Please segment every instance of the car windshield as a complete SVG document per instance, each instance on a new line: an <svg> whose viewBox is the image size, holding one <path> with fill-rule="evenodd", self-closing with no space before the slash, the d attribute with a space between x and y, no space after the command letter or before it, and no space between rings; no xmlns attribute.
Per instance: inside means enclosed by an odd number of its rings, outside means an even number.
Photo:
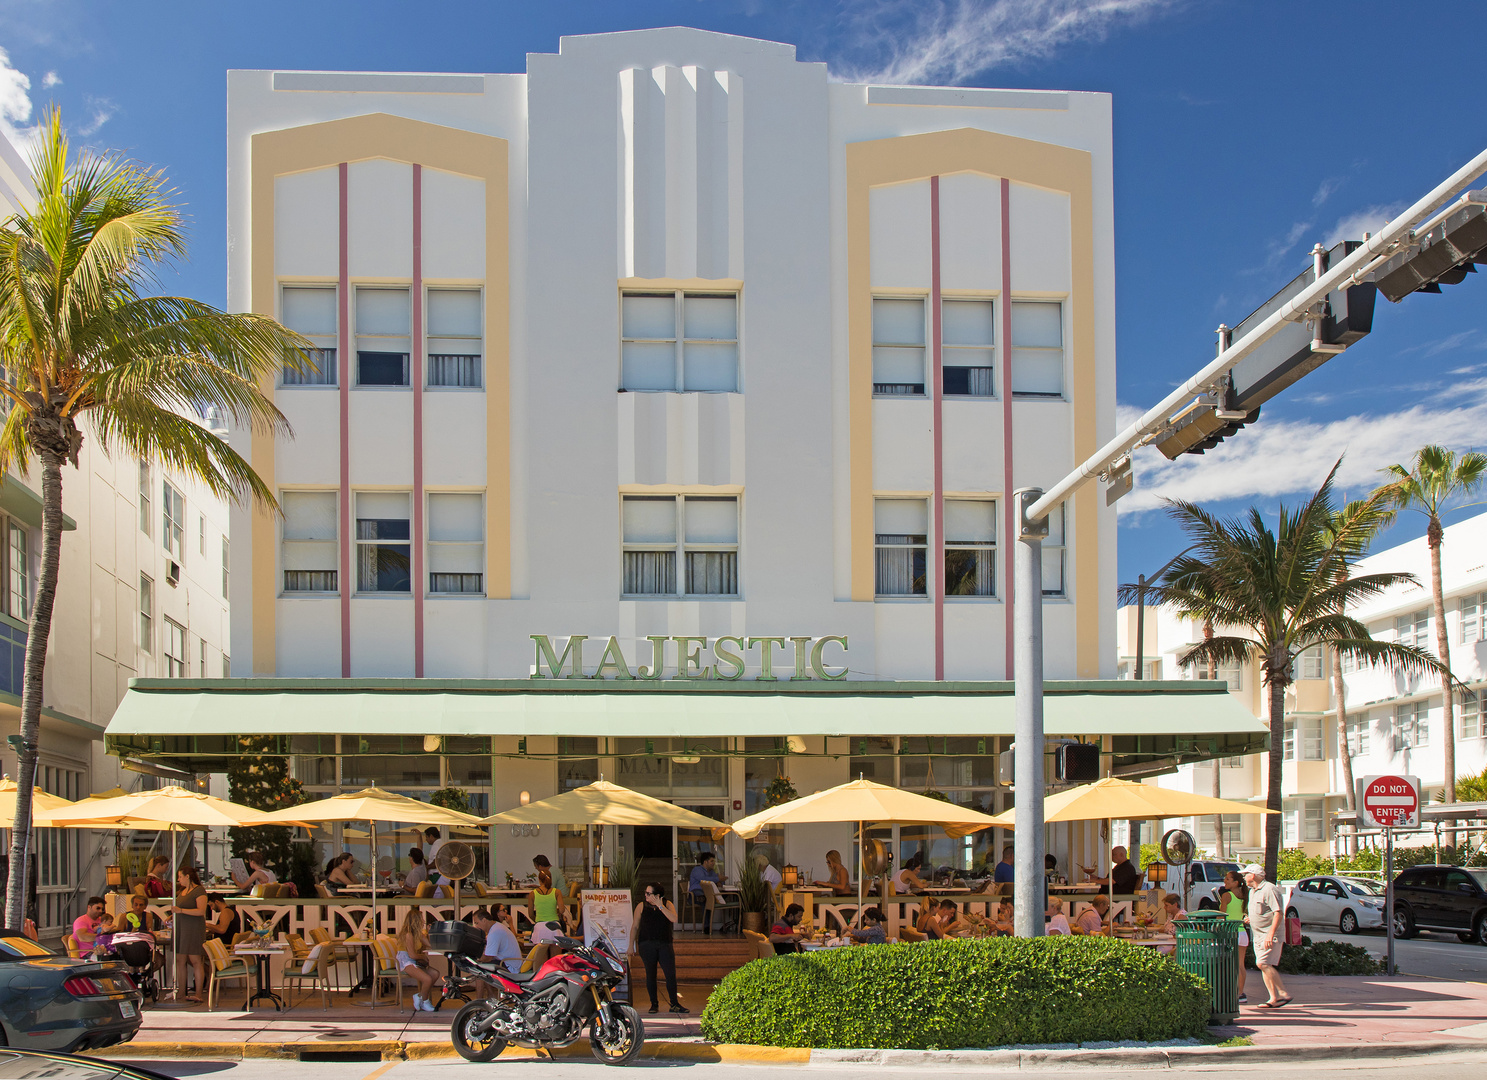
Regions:
<svg viewBox="0 0 1487 1080"><path fill-rule="evenodd" d="M53 955L50 950L28 938L19 936L0 936L0 960L13 960L19 958L47 957Z"/></svg>
<svg viewBox="0 0 1487 1080"><path fill-rule="evenodd" d="M1383 896L1383 891L1380 885L1372 881L1347 879L1343 881L1349 891L1355 895L1366 896Z"/></svg>

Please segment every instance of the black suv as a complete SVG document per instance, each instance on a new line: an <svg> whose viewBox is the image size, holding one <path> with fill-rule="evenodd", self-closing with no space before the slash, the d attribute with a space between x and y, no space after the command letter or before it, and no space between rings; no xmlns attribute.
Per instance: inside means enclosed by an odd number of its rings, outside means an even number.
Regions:
<svg viewBox="0 0 1487 1080"><path fill-rule="evenodd" d="M1455 931L1462 941L1487 945L1487 869L1446 866L1416 866L1403 871L1394 879L1394 930L1397 937L1412 938L1420 929Z"/></svg>

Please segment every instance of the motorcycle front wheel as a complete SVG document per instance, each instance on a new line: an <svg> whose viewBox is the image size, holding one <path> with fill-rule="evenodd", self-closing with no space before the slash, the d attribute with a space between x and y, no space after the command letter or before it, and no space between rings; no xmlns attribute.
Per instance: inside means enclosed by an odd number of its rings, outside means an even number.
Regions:
<svg viewBox="0 0 1487 1080"><path fill-rule="evenodd" d="M590 1038L592 1052L597 1060L607 1065L621 1066L630 1064L640 1052L645 1037L643 1025L638 1011L631 1006L616 1003L611 1005L614 1022L611 1034L605 1035L600 1017L596 1015L591 1023Z"/></svg>
<svg viewBox="0 0 1487 1080"><path fill-rule="evenodd" d="M488 1062L500 1055L507 1046L506 1040L499 1038L489 1029L477 1032L475 1029L488 1014L490 1006L486 1002L478 1001L464 1005L455 1016L451 1028L451 1040L456 1051L465 1059L474 1062Z"/></svg>

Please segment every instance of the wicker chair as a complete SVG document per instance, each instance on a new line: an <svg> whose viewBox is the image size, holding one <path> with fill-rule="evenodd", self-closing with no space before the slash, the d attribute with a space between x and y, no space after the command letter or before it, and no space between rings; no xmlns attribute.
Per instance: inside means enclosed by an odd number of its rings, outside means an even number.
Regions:
<svg viewBox="0 0 1487 1080"><path fill-rule="evenodd" d="M754 959L770 958L776 955L773 944L766 935L752 930L744 929L742 933L744 937L754 948Z"/></svg>
<svg viewBox="0 0 1487 1080"><path fill-rule="evenodd" d="M331 933L323 927L315 927L308 931L311 944L325 944L331 947L331 966L338 974L340 966L345 966L353 976L353 985L355 980L357 957L352 948L339 944ZM339 973L336 977L336 988L340 988Z"/></svg>
<svg viewBox="0 0 1487 1080"><path fill-rule="evenodd" d="M551 951L551 944L543 942L533 946L523 962L519 972L525 972L539 969L549 958Z"/></svg>
<svg viewBox="0 0 1487 1080"><path fill-rule="evenodd" d="M289 992L292 984L303 986L309 982L312 991L317 984L321 991L324 1008L330 1010L330 995L329 972L333 948L327 945L318 945L313 949L307 949L303 958L296 954L294 963L285 965L282 975L286 1000L286 1008L293 1008L295 1004Z"/></svg>
<svg viewBox="0 0 1487 1080"><path fill-rule="evenodd" d="M373 953L373 999L375 1003L380 987L390 979L396 991L397 1006L400 1012L403 1007L403 975L397 964L396 955L398 950L395 939L391 935L380 934L375 937L372 945Z"/></svg>
<svg viewBox="0 0 1487 1080"><path fill-rule="evenodd" d="M724 923L729 924L729 930L736 930L741 924L742 904L738 894L724 895L714 882L705 879L702 883L705 901L705 911L711 914L708 923L710 929L719 933L730 932L724 929Z"/></svg>
<svg viewBox="0 0 1487 1080"><path fill-rule="evenodd" d="M219 939L205 941L204 948L209 965L210 975L207 991L207 1011L212 1011L217 999L220 985L228 981L242 981L244 993L244 1011L248 1011L251 971L246 959L230 955L225 945Z"/></svg>
<svg viewBox="0 0 1487 1080"><path fill-rule="evenodd" d="M424 880L417 885L414 894L415 898L428 898L434 895L435 886L434 882L428 880Z"/></svg>

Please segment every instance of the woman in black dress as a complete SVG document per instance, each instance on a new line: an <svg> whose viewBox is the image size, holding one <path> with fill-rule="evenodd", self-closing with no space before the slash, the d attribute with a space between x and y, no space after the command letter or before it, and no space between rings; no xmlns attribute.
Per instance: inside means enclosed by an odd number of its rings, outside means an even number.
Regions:
<svg viewBox="0 0 1487 1080"><path fill-rule="evenodd" d="M675 905L665 899L664 886L658 882L646 886L642 900L636 907L631 932L631 956L639 956L644 964L647 990L651 1001L649 1013L658 1013L657 970L658 963L664 973L671 1012L686 1014L689 1010L680 1002L677 989L675 959L673 947L673 930L678 918Z"/></svg>

